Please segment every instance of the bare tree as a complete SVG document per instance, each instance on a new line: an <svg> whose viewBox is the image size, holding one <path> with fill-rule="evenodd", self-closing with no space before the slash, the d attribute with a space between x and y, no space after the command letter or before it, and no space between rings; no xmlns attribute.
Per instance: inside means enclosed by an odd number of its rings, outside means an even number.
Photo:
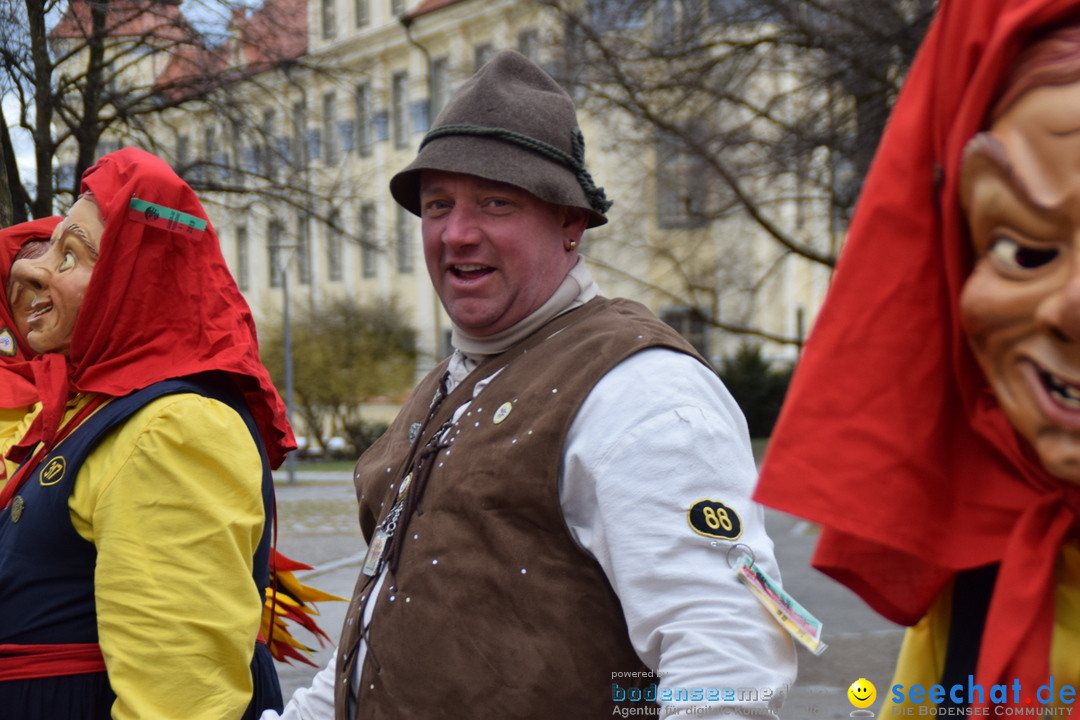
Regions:
<svg viewBox="0 0 1080 720"><path fill-rule="evenodd" d="M0 184L0 216L15 222L52 213L72 201L83 172L103 153L131 144L167 158L207 203L220 202L240 211L236 200L305 209L317 220L333 223L333 210L325 198L350 199L348 191L334 192L333 178L313 181L307 161L310 147L294 110L313 76L339 73L331 58L314 58L308 54L307 4L290 0L265 0L255 11L231 0L184 0L182 11L180 0L47 0L0 0L0 58L0 93L7 109L18 108L10 129L31 139L37 176L21 179L7 123L0 126L0 149L5 183Z"/></svg>
<svg viewBox="0 0 1080 720"><path fill-rule="evenodd" d="M360 405L377 397L393 397L412 388L416 361L415 335L399 309L392 303L362 304L351 298L338 298L321 306L304 309L293 328L295 345L304 349L294 359L297 411L309 436L325 451L329 434L341 433L352 437L363 420ZM280 381L284 372L284 359L281 339L284 328L280 322L267 326L261 346L262 358L275 381Z"/></svg>
<svg viewBox="0 0 1080 720"><path fill-rule="evenodd" d="M714 327L781 343L801 343L799 323L764 323L760 310L778 286L773 279L795 262L804 272L827 276L835 262L857 195L895 96L933 12L934 0L540 0L561 17L559 78L583 108L611 128L604 141L621 146L627 172L652 180L638 183L649 211L625 224L617 240L622 255L635 243L651 273L647 276L611 260L612 271L632 273L641 285Z"/></svg>

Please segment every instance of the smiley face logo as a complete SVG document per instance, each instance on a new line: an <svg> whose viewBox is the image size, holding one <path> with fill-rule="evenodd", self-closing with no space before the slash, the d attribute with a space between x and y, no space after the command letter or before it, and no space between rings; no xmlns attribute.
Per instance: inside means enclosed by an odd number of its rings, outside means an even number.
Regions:
<svg viewBox="0 0 1080 720"><path fill-rule="evenodd" d="M849 700L855 708L866 708L873 704L876 698L876 688L871 682L864 678L861 678L850 685L847 692Z"/></svg>

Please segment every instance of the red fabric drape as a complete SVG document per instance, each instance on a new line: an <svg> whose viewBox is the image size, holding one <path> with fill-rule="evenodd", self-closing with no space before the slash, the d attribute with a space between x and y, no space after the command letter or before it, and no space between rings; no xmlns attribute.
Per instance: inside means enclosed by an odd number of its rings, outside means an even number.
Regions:
<svg viewBox="0 0 1080 720"><path fill-rule="evenodd" d="M764 463L756 499L823 524L813 564L853 589L882 615L908 625L920 619L944 584L960 569L1001 561L999 580L990 608L976 680L988 685L1018 677L1032 691L1047 680L1053 601L1053 571L1059 548L1076 525L1078 489L1049 476L1007 423L969 349L958 319L958 296L973 263L958 197L958 174L963 146L981 128L1002 78L1032 34L1080 13L1077 0L943 0L899 96L866 182L828 295L798 367Z"/></svg>

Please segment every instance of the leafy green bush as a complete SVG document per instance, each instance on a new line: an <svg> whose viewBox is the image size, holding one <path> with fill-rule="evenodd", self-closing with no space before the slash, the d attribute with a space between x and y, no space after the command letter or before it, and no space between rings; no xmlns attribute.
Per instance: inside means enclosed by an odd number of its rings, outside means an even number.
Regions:
<svg viewBox="0 0 1080 720"><path fill-rule="evenodd" d="M345 423L344 430L358 457L374 443L388 428L387 423L379 422L358 421Z"/></svg>
<svg viewBox="0 0 1080 720"><path fill-rule="evenodd" d="M351 297L332 299L317 306L301 306L291 324L294 391L293 421L299 435L307 436L312 447L325 448L327 435L345 435L358 453L368 446L357 443L350 426L361 422L362 405L373 397L394 397L412 388L415 382L415 333L402 310L392 301L362 303ZM285 355L283 345L284 327L280 321L260 327L261 357L279 391L284 396Z"/></svg>
<svg viewBox="0 0 1080 720"><path fill-rule="evenodd" d="M741 408L746 418L751 438L764 438L770 435L777 419L791 378L792 366L775 368L762 357L760 346L744 342L734 354L723 358L718 375Z"/></svg>

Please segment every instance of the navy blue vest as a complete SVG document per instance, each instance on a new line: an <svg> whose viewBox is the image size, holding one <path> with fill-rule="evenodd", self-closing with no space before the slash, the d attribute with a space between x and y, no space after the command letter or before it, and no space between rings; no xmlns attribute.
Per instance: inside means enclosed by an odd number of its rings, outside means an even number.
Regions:
<svg viewBox="0 0 1080 720"><path fill-rule="evenodd" d="M218 400L230 406L244 419L262 459L262 490L266 521L254 561L253 579L262 595L269 582L269 557L271 541L274 495L269 460L248 406L228 376L220 373L208 373L163 381L106 404L69 435L32 472L9 506L0 512L0 644L97 643L94 580L96 549L78 534L71 523L68 500L77 475L84 461L109 432L151 401L169 394L192 393ZM153 476L143 480L154 483Z"/></svg>

